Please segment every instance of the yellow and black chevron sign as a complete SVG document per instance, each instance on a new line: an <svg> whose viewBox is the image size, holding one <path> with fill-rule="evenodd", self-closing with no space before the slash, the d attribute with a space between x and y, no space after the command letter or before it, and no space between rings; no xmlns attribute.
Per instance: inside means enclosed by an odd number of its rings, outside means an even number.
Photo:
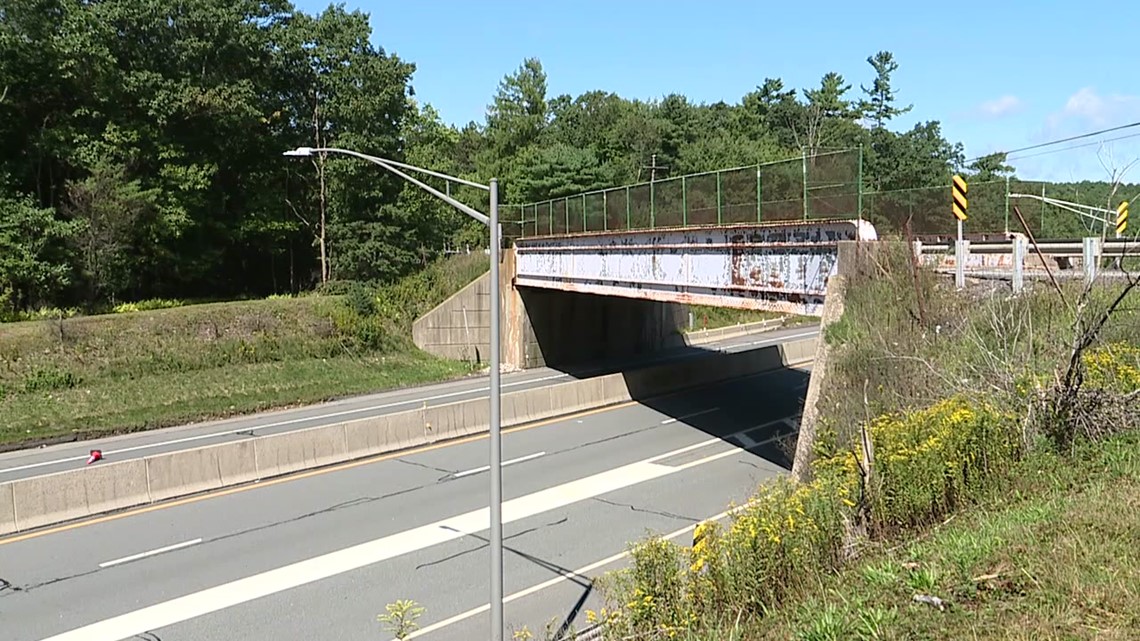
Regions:
<svg viewBox="0 0 1140 641"><path fill-rule="evenodd" d="M965 221L967 218L968 201L966 195L968 191L968 187L966 182L960 175L954 175L952 179L952 210L955 217L961 221Z"/></svg>
<svg viewBox="0 0 1140 641"><path fill-rule="evenodd" d="M1123 234L1127 227L1127 223L1129 214L1128 209L1128 201L1123 201L1117 206L1116 229L1116 234Z"/></svg>

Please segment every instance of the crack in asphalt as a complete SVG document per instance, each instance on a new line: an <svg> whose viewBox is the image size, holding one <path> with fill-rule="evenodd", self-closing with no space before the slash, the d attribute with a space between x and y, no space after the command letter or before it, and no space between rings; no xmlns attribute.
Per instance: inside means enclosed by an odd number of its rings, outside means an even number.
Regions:
<svg viewBox="0 0 1140 641"><path fill-rule="evenodd" d="M653 514L687 522L699 522L701 519L690 517L669 512L638 507L632 504L622 503L599 497L592 497L594 501L617 507L624 507L636 512Z"/></svg>
<svg viewBox="0 0 1140 641"><path fill-rule="evenodd" d="M473 534L467 534L465 538L473 538L482 542L481 544L469 549L432 561L419 564L414 568L417 570L424 568L442 564L456 559L465 555L478 551L487 547L488 541L483 537ZM534 527L503 537L504 542L547 528L563 524L568 522L568 517L564 517L558 520ZM510 548L503 547L525 558L530 558L529 555Z"/></svg>
<svg viewBox="0 0 1140 641"><path fill-rule="evenodd" d="M0 597L9 596L18 592L22 592L24 588L15 585L6 579L0 578Z"/></svg>
<svg viewBox="0 0 1140 641"><path fill-rule="evenodd" d="M157 634L152 631L148 631L141 634L134 635L132 638L135 639L139 639L142 641L163 641Z"/></svg>
<svg viewBox="0 0 1140 641"><path fill-rule="evenodd" d="M200 546L207 545L328 514L345 509L368 504L421 490L454 480L456 472L403 458L396 458L401 463L445 474L431 483L426 483L379 495L359 497L293 517L217 536L203 541ZM0 598L19 593L31 592L43 587L91 575L108 568L96 568L28 585L17 585L0 578ZM660 424L654 423L645 426L553 451L549 455L557 455L611 442L660 428ZM596 501L616 507L627 508L636 512L652 514L688 522L698 522L698 519L665 511L649 509L596 497L592 498ZM484 542L474 548L416 566L416 570L441 564L487 547L487 539L471 534L466 536ZM568 518L558 520L504 537L504 541L514 539L550 527L566 523ZM557 571L564 571L545 561L510 548L506 549L539 565ZM162 641L153 633L148 631L147 636L135 635L145 641ZM759 469L754 463L746 462L750 465ZM256 428L248 430L251 435Z"/></svg>
<svg viewBox="0 0 1140 641"><path fill-rule="evenodd" d="M456 471L449 470L402 458L394 459L401 463L443 473L450 476L456 474ZM445 480L446 476L442 479L436 481L438 482Z"/></svg>

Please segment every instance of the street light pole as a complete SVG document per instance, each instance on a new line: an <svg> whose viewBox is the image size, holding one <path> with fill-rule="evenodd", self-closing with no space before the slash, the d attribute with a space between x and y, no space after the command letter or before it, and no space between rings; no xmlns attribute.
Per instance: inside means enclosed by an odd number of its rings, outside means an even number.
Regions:
<svg viewBox="0 0 1140 641"><path fill-rule="evenodd" d="M501 233L498 210L498 181L493 177L490 181L490 218L489 222L491 258L490 271L490 293L491 307L490 332L491 336L490 353L491 368L490 373L490 477L491 481L490 501L491 594L489 599L492 637L496 641L503 637L503 596L502 485L500 414L500 351L501 347L500 316L501 301L500 296L500 261Z"/></svg>
<svg viewBox="0 0 1140 641"><path fill-rule="evenodd" d="M294 157L307 157L318 152L339 153L367 160L408 181L489 227L490 247L490 390L489 394L490 488L489 512L490 516L491 585L489 602L491 623L490 641L504 641L503 582L501 424L501 333L500 266L501 244L501 229L498 212L498 181L494 178L486 185L414 166L345 149L299 147L282 155ZM397 167L408 169L481 189L489 192L490 216L485 215L413 177L401 171Z"/></svg>

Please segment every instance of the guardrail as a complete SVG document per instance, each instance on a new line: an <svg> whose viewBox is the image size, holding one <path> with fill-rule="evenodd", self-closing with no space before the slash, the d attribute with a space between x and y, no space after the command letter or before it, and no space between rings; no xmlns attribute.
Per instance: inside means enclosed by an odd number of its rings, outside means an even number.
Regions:
<svg viewBox="0 0 1140 641"><path fill-rule="evenodd" d="M404 412L144 457L0 483L0 535L29 530L180 497L258 481L301 471L471 436L489 430L489 407L486 399L474 399ZM640 399L644 399L810 362L815 356L817 336L758 349L732 353L712 353L623 373L607 375L503 394L501 426L513 427Z"/></svg>
<svg viewBox="0 0 1140 641"><path fill-rule="evenodd" d="M1014 292L1021 292L1025 278L1047 277L1052 273L1044 259L1056 261L1057 273L1052 276L1067 279L1082 278L1090 282L1099 276L1109 278L1123 278L1128 275L1120 270L1102 269L1102 260L1140 256L1140 244L1132 239L1103 239L1099 237L1086 237L1079 240L1070 239L1039 241L1030 248L1027 237L1017 234L1002 240L985 240L975 244L968 240L950 242L940 241L932 242L914 241L914 254L929 263L933 261L935 270L942 273L954 272L957 287L964 288L966 273L973 277L1012 280ZM1078 265L1083 268L1079 272L1071 268ZM1036 266L1026 265L1030 262L1037 262Z"/></svg>
<svg viewBox="0 0 1140 641"><path fill-rule="evenodd" d="M1043 255L1057 257L1083 257L1086 248L1084 240L1078 241L1069 240L1067 241L1038 241L1037 247ZM1140 242L1129 239L1106 239L1099 245L1099 256L1106 257L1140 256ZM1012 254L1014 242L1012 239L1007 241L988 241L977 243L968 242L969 252L979 254ZM953 251L956 244L943 242L927 243L916 241L923 253L935 254ZM1101 241L1096 236L1088 240ZM1037 251L1031 247L1030 251Z"/></svg>

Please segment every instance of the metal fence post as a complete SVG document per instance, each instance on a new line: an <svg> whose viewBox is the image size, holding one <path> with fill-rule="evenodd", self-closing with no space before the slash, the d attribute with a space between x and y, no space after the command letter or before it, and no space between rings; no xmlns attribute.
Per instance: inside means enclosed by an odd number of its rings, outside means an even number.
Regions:
<svg viewBox="0 0 1140 641"><path fill-rule="evenodd" d="M801 150L802 164L803 196L803 219L805 222L808 218L808 190L807 173L806 148Z"/></svg>
<svg viewBox="0 0 1140 641"><path fill-rule="evenodd" d="M1009 220L1010 185L1010 179L1008 175L1006 178L1005 191L1004 213L1005 219L1005 231L1008 233L1010 229Z"/></svg>
<svg viewBox="0 0 1140 641"><path fill-rule="evenodd" d="M687 211L687 191L686 178L683 174L681 177L682 197L682 216L683 226L687 226L688 222Z"/></svg>
<svg viewBox="0 0 1140 641"><path fill-rule="evenodd" d="M722 205L722 191L721 174L719 171L715 173L716 181L717 214L718 225L723 222Z"/></svg>
<svg viewBox="0 0 1140 641"><path fill-rule="evenodd" d="M762 178L761 165L758 163L756 171L756 187L757 209L757 223L762 222Z"/></svg>
<svg viewBox="0 0 1140 641"><path fill-rule="evenodd" d="M650 229L655 228L655 182L651 178L650 185Z"/></svg>
<svg viewBox="0 0 1140 641"><path fill-rule="evenodd" d="M630 191L630 187L627 185L625 188L626 214L627 221L626 230L632 229L631 218L631 210Z"/></svg>
<svg viewBox="0 0 1140 641"><path fill-rule="evenodd" d="M857 219L861 222L863 219L863 195L862 188L863 166L863 147L860 143L859 150L857 180Z"/></svg>

